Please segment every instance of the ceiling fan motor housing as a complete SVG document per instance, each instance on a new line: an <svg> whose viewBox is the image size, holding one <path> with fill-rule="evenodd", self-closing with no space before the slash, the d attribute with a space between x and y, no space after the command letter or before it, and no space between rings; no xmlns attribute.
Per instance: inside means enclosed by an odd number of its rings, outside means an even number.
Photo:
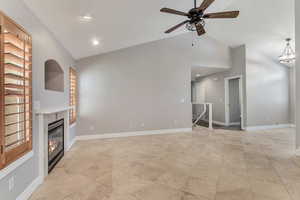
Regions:
<svg viewBox="0 0 300 200"><path fill-rule="evenodd" d="M187 17L191 19L191 21L194 21L195 22L200 20L203 19L204 14L203 11L199 10L195 8L191 9L189 12L189 16Z"/></svg>

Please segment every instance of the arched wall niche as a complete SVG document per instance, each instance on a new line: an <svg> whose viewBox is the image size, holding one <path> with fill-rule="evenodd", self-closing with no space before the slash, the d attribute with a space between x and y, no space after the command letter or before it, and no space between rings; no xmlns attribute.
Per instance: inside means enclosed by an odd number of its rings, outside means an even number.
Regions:
<svg viewBox="0 0 300 200"><path fill-rule="evenodd" d="M48 90L56 91L60 92L64 92L64 72L63 70L57 61L52 59L50 59L45 62L45 89Z"/></svg>

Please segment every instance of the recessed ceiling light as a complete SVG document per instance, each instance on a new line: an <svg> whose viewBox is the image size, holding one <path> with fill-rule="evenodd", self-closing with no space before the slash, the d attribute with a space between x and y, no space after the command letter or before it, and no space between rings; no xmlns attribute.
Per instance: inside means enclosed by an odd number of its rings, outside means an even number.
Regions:
<svg viewBox="0 0 300 200"><path fill-rule="evenodd" d="M100 43L98 39L94 39L93 38L92 43L94 46L98 46Z"/></svg>
<svg viewBox="0 0 300 200"><path fill-rule="evenodd" d="M196 77L200 77L202 75L200 74L196 74Z"/></svg>
<svg viewBox="0 0 300 200"><path fill-rule="evenodd" d="M79 16L79 20L82 22L90 22L94 19L93 18L90 14L84 14L86 15Z"/></svg>

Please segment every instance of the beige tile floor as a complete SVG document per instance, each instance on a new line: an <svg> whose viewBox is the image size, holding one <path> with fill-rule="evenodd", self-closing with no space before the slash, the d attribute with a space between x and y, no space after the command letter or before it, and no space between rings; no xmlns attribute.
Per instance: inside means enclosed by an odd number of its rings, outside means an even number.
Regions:
<svg viewBox="0 0 300 200"><path fill-rule="evenodd" d="M245 132L216 130L212 131L202 128L198 128L191 133L145 136L77 142L39 188L32 196L30 200L300 200L300 157L294 156L294 129L283 129L255 132Z"/></svg>

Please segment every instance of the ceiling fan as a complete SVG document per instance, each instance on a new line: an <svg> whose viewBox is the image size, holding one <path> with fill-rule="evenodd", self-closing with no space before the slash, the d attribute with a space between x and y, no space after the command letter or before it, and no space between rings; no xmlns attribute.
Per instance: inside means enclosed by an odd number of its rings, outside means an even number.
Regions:
<svg viewBox="0 0 300 200"><path fill-rule="evenodd" d="M200 36L206 33L205 28L204 30L205 23L205 19L222 18L234 18L238 17L239 13L239 11L232 11L213 13L204 13L204 11L216 0L204 0L200 6L201 7L197 7L197 3L196 0L194 0L194 8L193 8L187 13L168 8L163 8L159 11L163 12L188 17L188 20L186 20L174 26L166 31L164 32L166 33L170 33L177 29L185 24L186 24L186 28L191 31L197 31L198 35Z"/></svg>

